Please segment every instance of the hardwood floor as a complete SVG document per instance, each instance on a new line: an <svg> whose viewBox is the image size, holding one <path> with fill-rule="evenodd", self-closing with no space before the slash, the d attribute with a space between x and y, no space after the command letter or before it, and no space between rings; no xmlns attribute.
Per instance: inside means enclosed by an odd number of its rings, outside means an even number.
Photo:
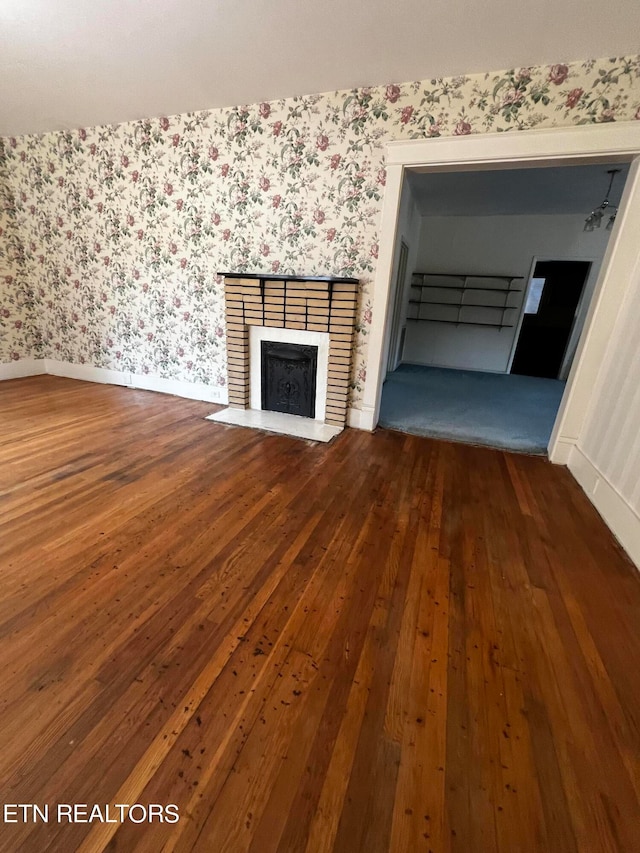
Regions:
<svg viewBox="0 0 640 853"><path fill-rule="evenodd" d="M1 851L282 851L513 853L640 850L640 579L568 472L542 460L382 431L372 435L348 429L330 447L206 422L211 405L154 394L49 377L0 382L0 774L3 804L50 805L49 823L30 819L0 826ZM177 804L180 822L56 822L59 803L110 804Z"/></svg>

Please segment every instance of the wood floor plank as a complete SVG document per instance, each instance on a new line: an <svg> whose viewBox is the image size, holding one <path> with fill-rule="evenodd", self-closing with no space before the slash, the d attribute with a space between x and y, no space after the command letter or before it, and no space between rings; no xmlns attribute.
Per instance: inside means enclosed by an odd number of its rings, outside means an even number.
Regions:
<svg viewBox="0 0 640 853"><path fill-rule="evenodd" d="M207 422L212 405L152 393L44 376L0 383L0 768L3 802L50 805L52 819L2 824L0 852L83 851L307 853L469 853L637 853L640 810L640 578L568 472L536 458L379 431L373 435L348 429L328 446ZM179 822L56 822L57 803L135 804L177 804Z"/></svg>

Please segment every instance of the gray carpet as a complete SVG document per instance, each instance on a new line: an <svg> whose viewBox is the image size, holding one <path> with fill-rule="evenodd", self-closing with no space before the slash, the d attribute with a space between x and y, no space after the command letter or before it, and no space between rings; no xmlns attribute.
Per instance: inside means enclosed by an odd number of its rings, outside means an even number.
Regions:
<svg viewBox="0 0 640 853"><path fill-rule="evenodd" d="M563 381L510 374L497 374L410 365L402 365L388 376L383 388L380 426L409 433L536 454L545 454L565 385Z"/></svg>

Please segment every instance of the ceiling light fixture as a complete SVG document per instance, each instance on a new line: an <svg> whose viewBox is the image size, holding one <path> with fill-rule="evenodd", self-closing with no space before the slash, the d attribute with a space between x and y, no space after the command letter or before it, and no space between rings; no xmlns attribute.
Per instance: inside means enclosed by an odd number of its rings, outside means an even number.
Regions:
<svg viewBox="0 0 640 853"><path fill-rule="evenodd" d="M591 212L585 221L584 231L591 232L601 227L602 219L611 207L612 211L606 225L606 230L610 231L613 227L618 209L618 207L610 202L609 197L614 179L616 174L620 172L620 169L613 169L606 171L610 176L609 186L604 199L600 205Z"/></svg>

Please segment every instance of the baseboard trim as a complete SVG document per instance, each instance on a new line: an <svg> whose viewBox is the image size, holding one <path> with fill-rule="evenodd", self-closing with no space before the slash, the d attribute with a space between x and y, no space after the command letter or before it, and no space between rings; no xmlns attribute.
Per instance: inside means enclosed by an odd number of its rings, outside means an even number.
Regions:
<svg viewBox="0 0 640 853"><path fill-rule="evenodd" d="M129 386L131 374L125 372L102 368L84 364L77 364L49 359L45 359L46 374L85 381L106 384L112 384L124 386Z"/></svg>
<svg viewBox="0 0 640 853"><path fill-rule="evenodd" d="M347 425L352 428L360 429L366 431L373 431L374 427L373 418L373 410L369 410L367 406L362 409L349 408L347 414Z"/></svg>
<svg viewBox="0 0 640 853"><path fill-rule="evenodd" d="M550 449L549 458L552 463L562 465L568 465L571 453L575 446L575 439L563 437L559 437Z"/></svg>
<svg viewBox="0 0 640 853"><path fill-rule="evenodd" d="M44 363L48 374L84 381L107 384L111 384L168 394L184 398L220 404L227 404L227 390L199 383L193 383L163 378L155 375L143 375L86 365L80 365L67 362L46 359Z"/></svg>
<svg viewBox="0 0 640 853"><path fill-rule="evenodd" d="M45 360L39 359L26 358L6 363L0 364L0 381L39 375L46 373Z"/></svg>
<svg viewBox="0 0 640 853"><path fill-rule="evenodd" d="M185 398L220 404L228 404L228 393L226 388L221 388L198 383L191 383L178 380L167 379L152 375L146 375L130 374L130 387L164 393Z"/></svg>
<svg viewBox="0 0 640 853"><path fill-rule="evenodd" d="M640 517L625 499L579 448L574 444L568 462L568 468L635 565L640 569Z"/></svg>

